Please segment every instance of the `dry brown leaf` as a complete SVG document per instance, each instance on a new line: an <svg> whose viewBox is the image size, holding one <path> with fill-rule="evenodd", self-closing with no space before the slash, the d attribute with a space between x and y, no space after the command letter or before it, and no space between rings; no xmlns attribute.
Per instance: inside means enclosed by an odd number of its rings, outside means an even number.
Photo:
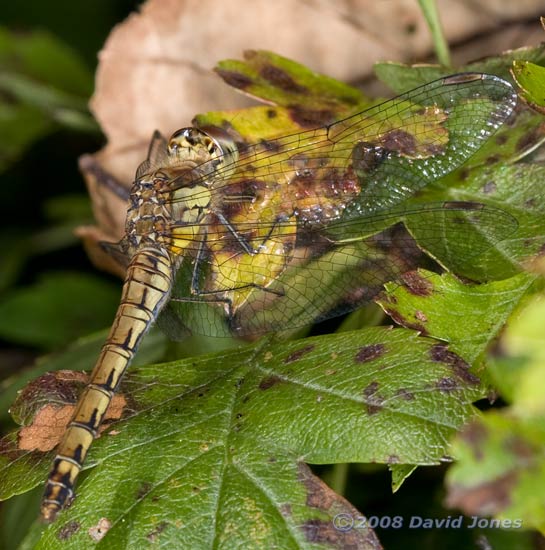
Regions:
<svg viewBox="0 0 545 550"><path fill-rule="evenodd" d="M151 134L156 128L166 135L188 124L196 113L247 106L250 101L224 84L210 69L221 59L240 57L246 49L268 49L303 63L317 71L345 81L354 81L370 74L373 65L377 60L420 61L430 52L431 38L418 4L415 0L341 0L283 0L277 3L266 0L232 0L225 2L206 0L150 0L113 30L99 56L100 61L96 77L96 90L90 106L108 139L107 147L92 157L85 157L82 166L93 202L99 229L80 228L78 233L84 240L94 262L118 274L123 270L111 263L97 245L97 238L116 242L124 234L125 201L110 188L98 187L92 169L93 163L111 174L128 190L137 166L145 157ZM543 7L537 0L519 0L516 5L505 0L463 1L439 0L438 6L447 39L456 42L497 27L514 17L521 19L536 16L535 30L541 33L537 16ZM528 36L518 30L519 44L505 43L505 36L494 48L495 52L528 43ZM473 44L465 60L481 56L482 51Z"/></svg>
<svg viewBox="0 0 545 550"><path fill-rule="evenodd" d="M42 403L33 413L31 422L20 429L18 435L18 449L23 450L37 450L45 453L55 448L63 435L74 411L79 392L87 385L89 378L88 373L62 370L51 373L47 373L29 384L18 397L18 403L17 407L24 408L27 400L31 405L31 409L34 402ZM109 428L109 421L120 419L127 404L126 398L121 394L115 394L105 416L105 422L99 430L99 434ZM49 404L46 399L52 400Z"/></svg>

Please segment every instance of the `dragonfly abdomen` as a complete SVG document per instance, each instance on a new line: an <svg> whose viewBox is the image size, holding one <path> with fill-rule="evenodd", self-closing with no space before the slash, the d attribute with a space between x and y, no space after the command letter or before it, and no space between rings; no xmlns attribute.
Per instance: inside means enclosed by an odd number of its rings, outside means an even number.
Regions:
<svg viewBox="0 0 545 550"><path fill-rule="evenodd" d="M103 347L92 374L88 385L80 397L71 421L58 448L54 463L47 482L41 509L43 518L47 521L53 521L58 513L72 498L74 485L92 441L96 437L105 414L122 377L133 357L142 338L167 300L172 286L173 265L167 252L162 249L148 248L136 253L128 268L120 304L107 340Z"/></svg>

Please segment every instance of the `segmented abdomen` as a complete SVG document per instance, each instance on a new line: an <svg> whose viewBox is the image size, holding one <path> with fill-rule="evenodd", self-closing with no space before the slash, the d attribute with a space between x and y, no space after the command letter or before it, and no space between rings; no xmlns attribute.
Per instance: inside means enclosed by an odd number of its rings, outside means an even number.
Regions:
<svg viewBox="0 0 545 550"><path fill-rule="evenodd" d="M80 397L71 421L59 445L52 469L49 475L42 503L41 514L45 521L51 522L72 497L74 484L93 440L97 434L107 409L122 377L133 357L142 338L167 300L172 286L172 263L167 252L161 249L149 248L141 250L134 256L128 268L119 307L107 340L103 347L91 376L90 382Z"/></svg>

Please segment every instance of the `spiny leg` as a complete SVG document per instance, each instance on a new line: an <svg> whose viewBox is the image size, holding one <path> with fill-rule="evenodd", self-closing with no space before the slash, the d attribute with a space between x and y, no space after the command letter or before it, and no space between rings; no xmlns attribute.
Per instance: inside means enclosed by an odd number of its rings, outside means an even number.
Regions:
<svg viewBox="0 0 545 550"><path fill-rule="evenodd" d="M167 253L158 249L144 249L134 257L128 268L120 304L109 335L91 375L90 382L80 397L71 421L58 447L56 456L46 486L41 508L42 518L47 522L53 521L58 513L73 497L73 488L91 444L97 434L107 409L123 375L130 363L142 338L167 300L171 289L172 269L171 261Z"/></svg>
<svg viewBox="0 0 545 550"><path fill-rule="evenodd" d="M275 219L268 232L263 238L257 248L253 248L248 240L227 220L223 214L216 212L217 219L228 229L228 231L232 234L245 253L252 255L259 254L264 245L271 237L276 227L281 221L285 221L285 217Z"/></svg>

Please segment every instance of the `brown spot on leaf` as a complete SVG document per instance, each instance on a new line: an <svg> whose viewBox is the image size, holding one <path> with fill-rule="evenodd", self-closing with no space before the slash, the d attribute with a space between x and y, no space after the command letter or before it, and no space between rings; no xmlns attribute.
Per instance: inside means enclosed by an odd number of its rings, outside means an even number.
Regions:
<svg viewBox="0 0 545 550"><path fill-rule="evenodd" d="M136 495L137 499L138 500L142 500L152 489L152 484L149 482L143 482L139 488Z"/></svg>
<svg viewBox="0 0 545 550"><path fill-rule="evenodd" d="M529 443L529 442L520 437L515 435L507 438L504 444L506 451L515 455L523 464L527 464L536 457L536 451Z"/></svg>
<svg viewBox="0 0 545 550"><path fill-rule="evenodd" d="M448 494L446 502L447 506L459 508L467 515L495 515L502 512L510 505L511 501L510 495L517 482L517 472L511 471L491 481L469 487L454 484L449 487Z"/></svg>
<svg viewBox="0 0 545 550"><path fill-rule="evenodd" d="M60 540L68 540L73 535L81 528L81 524L77 521L74 520L67 523L58 531L56 536Z"/></svg>
<svg viewBox="0 0 545 550"><path fill-rule="evenodd" d="M500 159L499 155L491 155L486 158L485 163L487 165L493 165L498 163Z"/></svg>
<svg viewBox="0 0 545 550"><path fill-rule="evenodd" d="M400 459L397 455L393 454L388 456L387 461L388 464L398 464L400 463Z"/></svg>
<svg viewBox="0 0 545 550"><path fill-rule="evenodd" d="M500 133L495 136L495 140L497 145L503 145L507 142L508 138L508 137L507 133Z"/></svg>
<svg viewBox="0 0 545 550"><path fill-rule="evenodd" d="M483 424L476 422L472 422L463 429L460 436L469 446L472 450L474 457L477 461L481 461L484 457L482 447L488 436L488 431Z"/></svg>
<svg viewBox="0 0 545 550"><path fill-rule="evenodd" d="M340 532L334 526L332 522L319 519L309 519L302 524L301 529L303 530L305 537L308 542L315 543L335 544L339 542L340 536Z"/></svg>
<svg viewBox="0 0 545 550"><path fill-rule="evenodd" d="M379 383L377 381L373 381L363 390L363 394L367 412L369 415L373 415L380 411L382 407L384 400L377 392L379 387Z"/></svg>
<svg viewBox="0 0 545 550"><path fill-rule="evenodd" d="M275 109L271 108L269 110L268 108L266 113L268 118L271 119L276 118L277 116L277 112Z"/></svg>
<svg viewBox="0 0 545 550"><path fill-rule="evenodd" d="M17 442L13 440L12 435L14 434L11 434L0 439L0 455L4 457L11 462L19 458L21 454L19 448L18 450Z"/></svg>
<svg viewBox="0 0 545 550"><path fill-rule="evenodd" d="M468 179L470 172L470 170L466 167L464 167L459 170L458 174L461 181L464 181Z"/></svg>
<svg viewBox="0 0 545 550"><path fill-rule="evenodd" d="M440 391L445 392L446 392L452 391L460 388L454 379L450 377L442 377L436 384L436 386Z"/></svg>
<svg viewBox="0 0 545 550"><path fill-rule="evenodd" d="M300 106L293 106L288 109L291 117L294 122L303 128L315 128L323 126L332 121L335 117L334 113L328 109L311 109Z"/></svg>
<svg viewBox="0 0 545 550"><path fill-rule="evenodd" d="M337 514L342 513L354 518L361 517L360 513L345 500L328 487L322 480L315 476L306 464L301 462L297 463L298 471L298 481L304 485L307 494L306 505L325 512L331 517L329 521L312 518L303 523L301 527L308 541L330 543L333 547L338 548L356 549L361 548L374 548L378 550L382 548L373 531L369 529L354 529L344 532L336 530L332 520Z"/></svg>
<svg viewBox="0 0 545 550"><path fill-rule="evenodd" d="M37 413L34 420L31 425L22 427L19 432L18 437L18 445L19 449L23 450L47 452L53 449L57 446L69 423L75 409L75 405L67 405L63 406L49 404L43 406Z"/></svg>
<svg viewBox="0 0 545 550"><path fill-rule="evenodd" d="M253 84L253 80L249 77L243 74L238 72L232 71L216 68L215 71L228 85L234 87L234 88L243 90L249 87Z"/></svg>
<svg viewBox="0 0 545 550"><path fill-rule="evenodd" d="M456 377L464 383L472 385L477 385L480 383L480 379L470 372L468 364L457 354L449 350L445 344L435 344L430 350L431 359L435 362L440 362L449 366Z"/></svg>
<svg viewBox="0 0 545 550"><path fill-rule="evenodd" d="M302 357L315 349L315 345L314 344L310 344L300 349L293 352L284 359L284 364L288 364L295 361L300 359Z"/></svg>
<svg viewBox="0 0 545 550"><path fill-rule="evenodd" d="M277 376L273 375L269 376L262 379L258 387L262 390L267 390L274 386L275 385L282 382L282 379Z"/></svg>
<svg viewBox="0 0 545 550"><path fill-rule="evenodd" d="M146 538L151 542L155 542L158 538L161 533L169 526L168 522L162 521L148 534L147 533Z"/></svg>
<svg viewBox="0 0 545 550"><path fill-rule="evenodd" d="M414 135L398 128L385 133L380 142L383 147L388 150L397 152L402 155L409 156L414 156L417 150L417 143Z"/></svg>
<svg viewBox="0 0 545 550"><path fill-rule="evenodd" d="M418 296L430 296L433 290L433 286L429 280L422 276L419 272L415 271L410 271L403 274L401 278L402 278L403 286L412 294Z"/></svg>
<svg viewBox="0 0 545 550"><path fill-rule="evenodd" d="M88 531L89 536L96 542L100 541L105 536L112 526L112 522L106 518L101 518L97 524L97 525L91 527Z"/></svg>
<svg viewBox="0 0 545 550"><path fill-rule="evenodd" d="M325 511L329 510L333 504L337 496L327 485L312 473L308 467L302 463L298 463L298 480L304 483L307 495L306 501L306 505L315 508Z"/></svg>
<svg viewBox="0 0 545 550"><path fill-rule="evenodd" d="M299 84L286 72L278 67L268 64L264 64L259 71L260 76L275 87L289 93L304 94L308 93L307 88Z"/></svg>
<svg viewBox="0 0 545 550"><path fill-rule="evenodd" d="M26 424L30 423L37 412L45 403L75 404L81 392L89 380L87 373L65 370L54 371L43 375L27 384L20 393L17 398L11 409L12 416L21 424Z"/></svg>
<svg viewBox="0 0 545 550"><path fill-rule="evenodd" d="M428 321L427 317L424 312L423 312L420 310L416 310L415 313L415 318L422 322L426 322Z"/></svg>
<svg viewBox="0 0 545 550"><path fill-rule="evenodd" d="M413 393L404 388L401 388L397 390L396 395L403 399L407 401L411 401L415 399L415 397Z"/></svg>
<svg viewBox="0 0 545 550"><path fill-rule="evenodd" d="M423 335L427 335L428 334L427 330L425 326L421 324L412 322L407 319L398 311L390 307L384 307L385 312L398 324L407 328L415 330L419 332Z"/></svg>
<svg viewBox="0 0 545 550"><path fill-rule="evenodd" d="M545 131L545 124L542 123L531 131L527 133L520 137L516 144L515 148L518 153L521 153L532 147L542 138Z"/></svg>
<svg viewBox="0 0 545 550"><path fill-rule="evenodd" d="M371 344L360 348L355 357L355 361L358 363L362 363L374 360L381 356L385 353L386 348L384 344L381 343L377 344Z"/></svg>
<svg viewBox="0 0 545 550"><path fill-rule="evenodd" d="M489 180L482 188L482 192L485 194L492 194L497 190L497 186L496 183L492 180Z"/></svg>
<svg viewBox="0 0 545 550"><path fill-rule="evenodd" d="M292 514L292 509L290 504L289 503L285 503L281 505L280 510L282 516L285 517L290 517Z"/></svg>

